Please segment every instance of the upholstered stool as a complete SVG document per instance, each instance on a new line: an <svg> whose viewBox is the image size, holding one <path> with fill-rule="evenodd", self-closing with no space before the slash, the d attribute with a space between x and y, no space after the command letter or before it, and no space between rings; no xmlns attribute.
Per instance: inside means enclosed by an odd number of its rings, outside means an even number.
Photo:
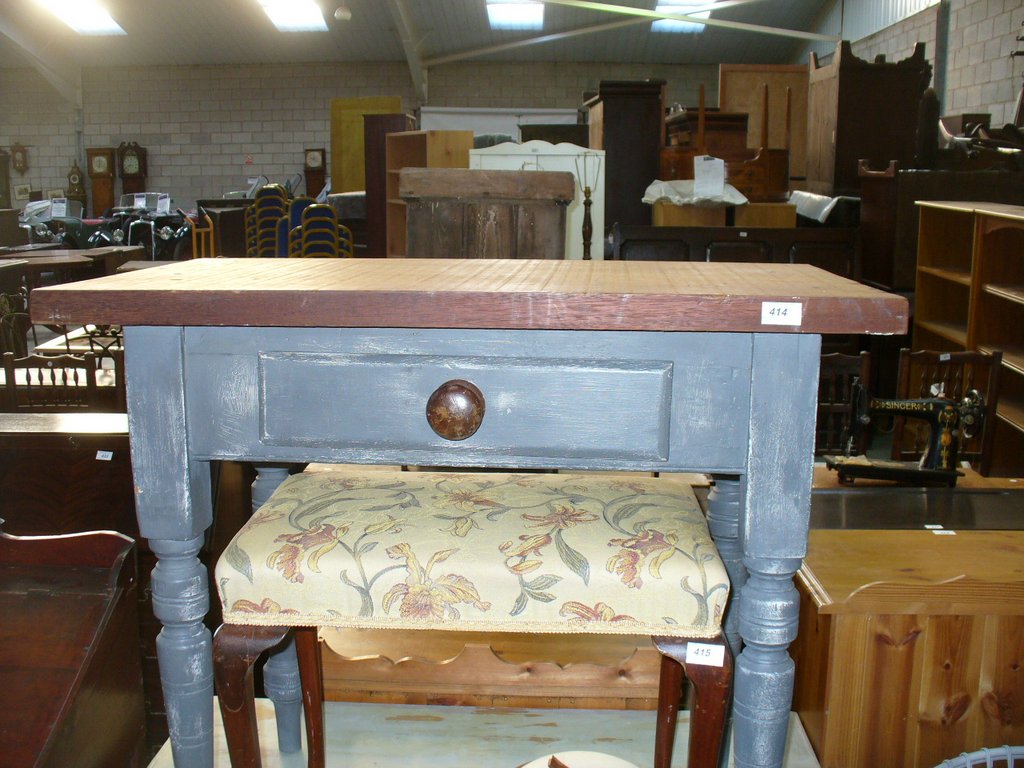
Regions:
<svg viewBox="0 0 1024 768"><path fill-rule="evenodd" d="M324 764L322 690L316 627L540 633L615 633L651 636L662 655L654 766L669 768L684 675L693 685L689 763L692 768L717 766L731 688L731 657L721 634L721 621L729 591L727 576L691 487L676 479L588 474L523 474L374 471L360 474L343 471L294 475L285 480L237 534L216 565L216 579L225 621L214 638L215 677L233 767L260 765L253 699L252 666L262 652L280 645L294 629L302 686L310 767ZM584 745L600 734L579 734Z"/></svg>

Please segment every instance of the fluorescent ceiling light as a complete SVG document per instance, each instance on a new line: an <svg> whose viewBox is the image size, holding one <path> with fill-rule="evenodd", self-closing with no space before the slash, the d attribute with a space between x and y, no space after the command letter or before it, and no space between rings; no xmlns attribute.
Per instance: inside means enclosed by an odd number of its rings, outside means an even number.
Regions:
<svg viewBox="0 0 1024 768"><path fill-rule="evenodd" d="M659 13L676 14L682 14L705 19L710 18L711 10L696 10L702 8L707 8L708 0L659 0L654 10ZM706 25L687 21L667 19L659 19L652 23L651 30L657 32L690 33L701 33Z"/></svg>
<svg viewBox="0 0 1024 768"><path fill-rule="evenodd" d="M284 32L328 31L319 6L312 0L258 0L264 11L278 30Z"/></svg>
<svg viewBox="0 0 1024 768"><path fill-rule="evenodd" d="M45 8L76 32L83 35L126 35L125 31L117 24L107 11L94 0L36 0L38 4Z"/></svg>
<svg viewBox="0 0 1024 768"><path fill-rule="evenodd" d="M543 28L544 7L543 3L532 0L487 0L486 6L491 29L514 29L518 30L539 29Z"/></svg>

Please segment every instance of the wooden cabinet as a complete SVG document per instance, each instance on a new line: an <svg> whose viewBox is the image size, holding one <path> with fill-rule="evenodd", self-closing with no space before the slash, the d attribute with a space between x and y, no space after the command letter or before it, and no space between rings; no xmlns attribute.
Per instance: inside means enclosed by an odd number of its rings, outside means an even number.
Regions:
<svg viewBox="0 0 1024 768"><path fill-rule="evenodd" d="M1024 286L1024 207L997 203L953 202L920 202L916 294L913 343L915 349L959 350L963 349L1002 350L1003 356L992 474L1020 475L1024 470Z"/></svg>
<svg viewBox="0 0 1024 768"><path fill-rule="evenodd" d="M568 206L565 259L604 258L601 233L604 233L605 187L604 178L605 152L564 143L555 144L535 140L519 144L504 143L491 147L471 150L470 155L471 168L540 171L564 171L572 173L576 180L576 191ZM585 221L584 187L591 188L590 207L591 237L589 255L585 256L583 229Z"/></svg>
<svg viewBox="0 0 1024 768"><path fill-rule="evenodd" d="M862 158L879 167L894 159L902 167L913 167L916 140L918 104L932 74L923 43L918 43L912 56L899 62L868 62L855 57L847 40L838 44L832 60L828 65L820 67L813 52L809 73L808 98L806 189L811 192L828 195L857 195L859 190L858 163Z"/></svg>
<svg viewBox="0 0 1024 768"><path fill-rule="evenodd" d="M413 258L478 258L561 259L565 256L566 209L576 192L575 176L567 172L428 168L407 168L400 172L400 196L406 203L407 227L406 256Z"/></svg>
<svg viewBox="0 0 1024 768"><path fill-rule="evenodd" d="M387 134L385 138L386 154L386 251L388 257L403 257L406 253L406 206L399 193L400 172L402 168L415 167L442 168L469 168L469 151L473 145L473 131L410 131Z"/></svg>
<svg viewBox="0 0 1024 768"><path fill-rule="evenodd" d="M1021 634L1024 630L1024 594L1021 589L1020 564L1024 554L1024 534L1017 531L950 531L910 530L826 530L810 532L807 555L796 579L800 597L800 633L790 649L797 667L793 709L798 713L823 768L913 768L936 765L950 757L987 746L1021 743L1024 738L1024 718L1016 703L1024 696L1024 679L1019 671Z"/></svg>
<svg viewBox="0 0 1024 768"><path fill-rule="evenodd" d="M386 209L387 205L386 134L409 131L415 129L413 116L402 114L373 114L364 116L365 181L366 201L366 246L365 257L384 257L386 253Z"/></svg>
<svg viewBox="0 0 1024 768"><path fill-rule="evenodd" d="M665 80L649 80L639 81L601 81L597 95L584 104L589 112L590 148L606 151L606 197L605 216L606 230L615 224L651 224L651 209L642 200L646 188L659 177L660 150L665 143Z"/></svg>
<svg viewBox="0 0 1024 768"><path fill-rule="evenodd" d="M5 660L0 670L0 684L5 704L0 710L0 751L4 765L42 768L125 766L142 766L145 729L141 664L139 655L136 604L137 581L134 545L130 538L110 531L82 535L21 538L0 534L0 652Z"/></svg>

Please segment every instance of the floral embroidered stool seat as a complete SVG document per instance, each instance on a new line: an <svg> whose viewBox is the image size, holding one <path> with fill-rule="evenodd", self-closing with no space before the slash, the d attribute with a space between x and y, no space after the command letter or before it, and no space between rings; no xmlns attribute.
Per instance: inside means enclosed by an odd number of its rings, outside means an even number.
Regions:
<svg viewBox="0 0 1024 768"><path fill-rule="evenodd" d="M684 675L693 687L688 765L694 768L717 766L731 690L732 660L720 629L729 589L727 575L691 486L676 479L590 474L522 474L373 471L361 474L334 471L294 475L285 480L234 538L215 567L224 620L214 639L215 678L233 766L259 765L251 667L262 652L281 644L293 631L299 662L310 766L324 765L322 693L317 627L541 633L613 633L651 636L662 654L654 768L669 768Z"/></svg>

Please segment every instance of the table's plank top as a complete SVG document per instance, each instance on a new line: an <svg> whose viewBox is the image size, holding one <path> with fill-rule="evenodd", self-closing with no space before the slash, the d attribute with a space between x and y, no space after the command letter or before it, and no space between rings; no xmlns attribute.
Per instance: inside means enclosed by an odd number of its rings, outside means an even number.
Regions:
<svg viewBox="0 0 1024 768"><path fill-rule="evenodd" d="M906 300L806 265L732 263L428 259L202 259L37 290L32 293L32 320L41 323L93 323L131 325L334 327L378 327L779 332L832 333L905 333L909 309ZM799 303L800 325L762 324L763 302Z"/></svg>

